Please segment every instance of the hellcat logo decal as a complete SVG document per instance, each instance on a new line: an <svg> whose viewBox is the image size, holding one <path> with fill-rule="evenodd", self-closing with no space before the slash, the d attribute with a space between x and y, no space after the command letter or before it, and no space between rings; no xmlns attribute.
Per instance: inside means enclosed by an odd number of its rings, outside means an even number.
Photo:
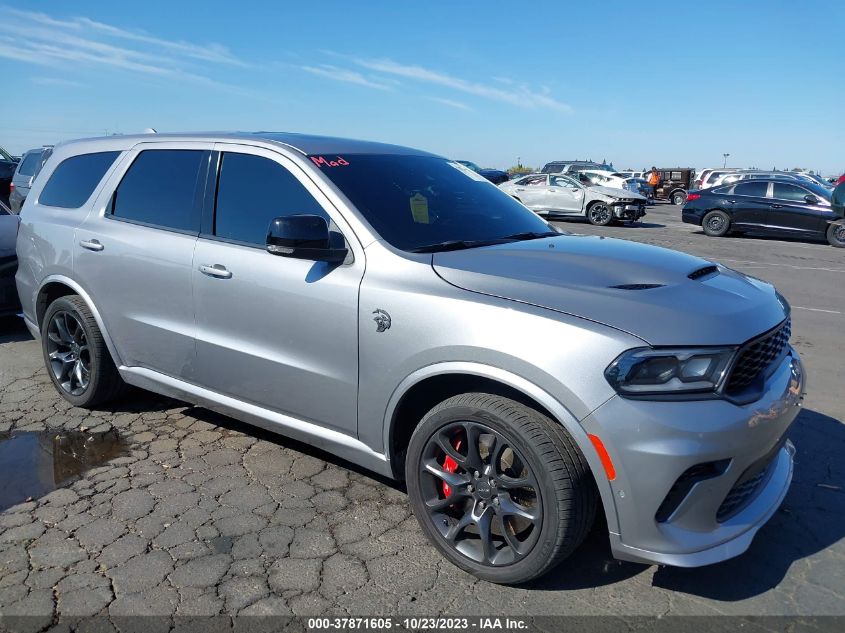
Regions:
<svg viewBox="0 0 845 633"><path fill-rule="evenodd" d="M390 329L391 325L391 318L389 314L385 311L381 309L377 309L373 311L374 320L377 325L377 329L376 331L380 333Z"/></svg>

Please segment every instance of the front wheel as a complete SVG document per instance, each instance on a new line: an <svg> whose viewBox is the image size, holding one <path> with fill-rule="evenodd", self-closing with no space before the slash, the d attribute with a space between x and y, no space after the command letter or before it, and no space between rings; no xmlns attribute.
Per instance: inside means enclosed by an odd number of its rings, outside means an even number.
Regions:
<svg viewBox="0 0 845 633"><path fill-rule="evenodd" d="M702 227L706 235L716 237L721 237L727 234L730 229L730 218L724 211L714 210L705 215L702 222Z"/></svg>
<svg viewBox="0 0 845 633"><path fill-rule="evenodd" d="M83 299L75 294L56 299L48 308L41 326L42 349L47 371L58 392L75 407L91 408L114 398L122 392L125 386L117 370L94 318Z"/></svg>
<svg viewBox="0 0 845 633"><path fill-rule="evenodd" d="M683 205L686 201L686 195L682 192L677 192L672 195L672 204L679 206Z"/></svg>
<svg viewBox="0 0 845 633"><path fill-rule="evenodd" d="M415 430L409 444L406 463L406 482L413 510L425 534L450 562L486 581L506 584L523 583L542 575L572 553L583 540L592 525L597 505L597 490L583 455L561 425L517 402L492 394L472 393L451 397L428 412Z"/></svg>
<svg viewBox="0 0 845 633"><path fill-rule="evenodd" d="M845 248L845 224L830 224L826 234L829 244L835 247Z"/></svg>
<svg viewBox="0 0 845 633"><path fill-rule="evenodd" d="M590 223L597 226L606 226L612 222L613 216L611 209L606 203L597 200L590 205L587 211L587 218Z"/></svg>

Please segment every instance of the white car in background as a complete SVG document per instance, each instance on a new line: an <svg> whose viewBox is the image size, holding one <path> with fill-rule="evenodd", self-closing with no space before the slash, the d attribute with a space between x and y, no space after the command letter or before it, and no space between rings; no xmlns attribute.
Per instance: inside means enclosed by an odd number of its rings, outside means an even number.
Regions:
<svg viewBox="0 0 845 633"><path fill-rule="evenodd" d="M541 216L548 218L571 217L585 217L592 225L605 226L616 220L633 222L645 215L646 197L624 189L593 185L589 186L565 175L540 173L528 175L499 185L501 189Z"/></svg>
<svg viewBox="0 0 845 633"><path fill-rule="evenodd" d="M624 190L627 178L623 176L610 172L599 170L581 170L581 173L586 174L595 185L622 189Z"/></svg>

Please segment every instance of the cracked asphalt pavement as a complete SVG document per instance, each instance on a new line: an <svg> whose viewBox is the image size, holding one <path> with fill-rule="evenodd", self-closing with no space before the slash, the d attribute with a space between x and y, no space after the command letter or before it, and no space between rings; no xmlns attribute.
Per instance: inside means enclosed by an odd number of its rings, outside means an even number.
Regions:
<svg viewBox="0 0 845 633"><path fill-rule="evenodd" d="M638 227L598 228L567 223L568 230L615 235L674 247L701 255L735 260L724 263L776 283L795 306L795 342L805 359L810 377L810 395L791 435L798 449L794 484L784 504L742 557L702 569L661 568L613 561L600 523L580 550L548 576L526 587L502 587L479 581L444 561L424 539L401 487L302 444L252 428L206 410L138 391L98 412L71 407L54 390L44 370L39 346L16 319L0 321L0 434L81 430L92 435L116 429L127 442L123 453L61 488L0 511L0 615L26 615L27 628L38 631L62 619L91 616L248 614L307 615L471 614L676 615L845 615L845 485L841 339L845 316L845 299L842 295L843 253L826 245L740 238L713 240L678 221L678 208L662 204Z"/></svg>

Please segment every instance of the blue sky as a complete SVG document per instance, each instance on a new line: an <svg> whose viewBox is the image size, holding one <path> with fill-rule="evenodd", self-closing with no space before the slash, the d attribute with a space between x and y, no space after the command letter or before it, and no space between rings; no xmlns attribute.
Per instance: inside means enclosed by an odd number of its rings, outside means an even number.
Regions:
<svg viewBox="0 0 845 633"><path fill-rule="evenodd" d="M588 158L613 161L617 168L683 164L700 168L721 164L726 151L731 165L787 168L804 167L828 174L845 172L845 84L843 80L845 3L840 1L652 2L545 3L485 2L241 2L146 0L139 2L34 1L0 6L0 63L5 89L0 108L0 144L14 152L64 139L115 132L258 129L343 135L410 145L488 166L539 165L554 159Z"/></svg>

